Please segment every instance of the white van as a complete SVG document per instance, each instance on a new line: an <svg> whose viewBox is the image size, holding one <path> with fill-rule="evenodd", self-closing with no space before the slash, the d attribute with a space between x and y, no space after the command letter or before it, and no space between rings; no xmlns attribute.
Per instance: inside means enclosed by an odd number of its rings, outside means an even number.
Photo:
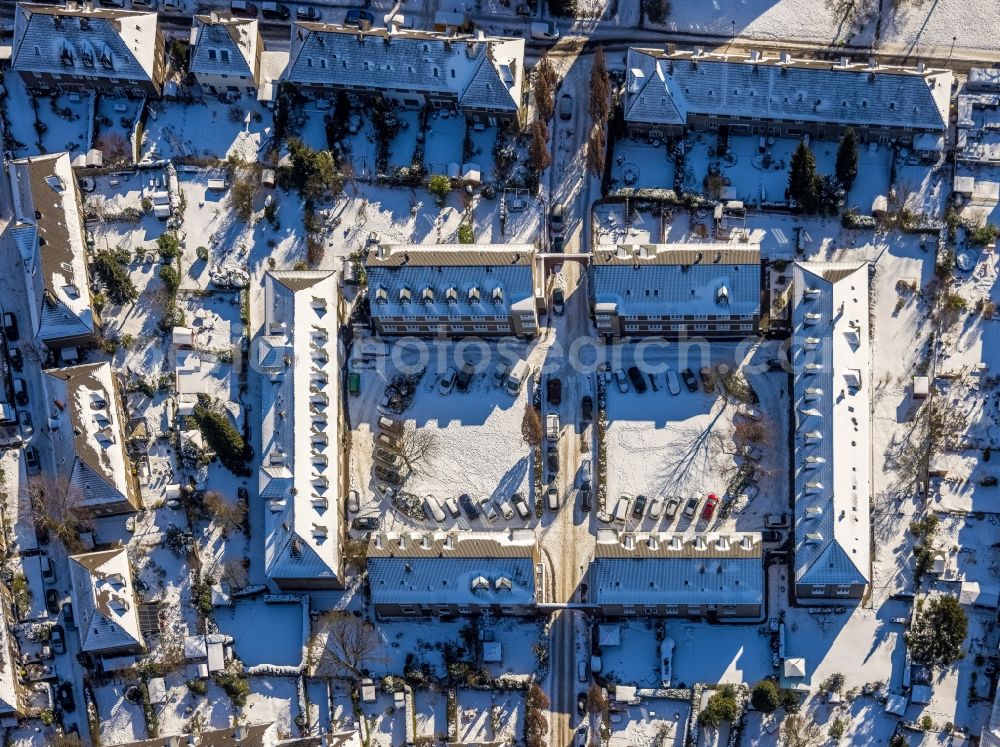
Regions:
<svg viewBox="0 0 1000 747"><path fill-rule="evenodd" d="M452 517L456 519L460 517L460 510L457 501L454 497L447 497L444 502L444 506Z"/></svg>
<svg viewBox="0 0 1000 747"><path fill-rule="evenodd" d="M585 459L581 461L580 473L581 477L580 478L581 484L592 482L592 464L590 459Z"/></svg>
<svg viewBox="0 0 1000 747"><path fill-rule="evenodd" d="M632 497L626 494L623 494L618 501L612 516L613 521L618 523L625 524L630 506L632 501Z"/></svg>
<svg viewBox="0 0 1000 747"><path fill-rule="evenodd" d="M531 38L537 40L555 40L559 38L559 32L554 22L533 22L530 24Z"/></svg>
<svg viewBox="0 0 1000 747"><path fill-rule="evenodd" d="M509 394L516 397L528 376L529 372L529 368L527 362L523 360L519 360L513 366L507 376L506 385L506 389Z"/></svg>
<svg viewBox="0 0 1000 747"><path fill-rule="evenodd" d="M425 499L425 507L427 512L433 519L439 523L444 522L446 517L439 501L432 495L428 495Z"/></svg>

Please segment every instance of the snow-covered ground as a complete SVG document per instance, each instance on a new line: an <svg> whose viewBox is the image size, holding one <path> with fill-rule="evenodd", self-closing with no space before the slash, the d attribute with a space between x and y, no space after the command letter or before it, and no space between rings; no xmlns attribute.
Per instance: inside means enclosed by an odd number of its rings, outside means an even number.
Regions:
<svg viewBox="0 0 1000 747"><path fill-rule="evenodd" d="M482 691L461 689L457 693L458 711L458 732L459 742L470 744L482 744L492 742L509 743L519 738L523 731L524 697L522 692Z"/></svg>
<svg viewBox="0 0 1000 747"><path fill-rule="evenodd" d="M623 243L659 243L663 227L664 219L648 211L632 210L632 215L627 219L624 205L611 203L596 207L593 211L594 228L593 233L596 245L613 245Z"/></svg>
<svg viewBox="0 0 1000 747"><path fill-rule="evenodd" d="M52 153L67 150L73 157L89 148L88 124L93 106L93 97L77 93L66 94L36 98L38 121L44 124L47 130L41 135L42 153Z"/></svg>
<svg viewBox="0 0 1000 747"><path fill-rule="evenodd" d="M690 709L690 702L682 700L657 698L653 699L644 699L640 704L627 706L623 711L617 712L611 722L611 745L636 745L659 744L665 747L680 747L686 743L687 725Z"/></svg>
<svg viewBox="0 0 1000 747"><path fill-rule="evenodd" d="M245 98L228 107L221 104L213 97L201 103L157 102L150 104L141 151L144 160L190 157L224 159L231 155L254 163L269 144L273 126L271 113L260 105Z"/></svg>
<svg viewBox="0 0 1000 747"><path fill-rule="evenodd" d="M303 654L302 634L304 609L301 604L270 604L255 600L235 603L231 608L217 608L212 616L221 632L232 637L234 653L249 667L264 664L283 666L297 666L302 662Z"/></svg>
<svg viewBox="0 0 1000 747"><path fill-rule="evenodd" d="M674 158L664 142L658 140L654 144L623 138L615 143L611 173L611 190L620 187L673 189L674 177Z"/></svg>
<svg viewBox="0 0 1000 747"><path fill-rule="evenodd" d="M455 163L461 165L466 126L463 118L445 110L437 110L428 115L427 121L424 163L429 173L438 174L447 174L450 164Z"/></svg>

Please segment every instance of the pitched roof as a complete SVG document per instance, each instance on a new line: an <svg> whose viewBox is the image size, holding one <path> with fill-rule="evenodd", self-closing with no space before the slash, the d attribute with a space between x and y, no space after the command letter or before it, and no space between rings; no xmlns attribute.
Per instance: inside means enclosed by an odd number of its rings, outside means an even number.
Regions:
<svg viewBox="0 0 1000 747"><path fill-rule="evenodd" d="M870 570L870 524L869 505L871 478L870 443L871 439L870 402L869 272L867 263L823 263L801 262L793 267L792 334L791 359L794 372L795 548L795 581L802 585L867 584Z"/></svg>
<svg viewBox="0 0 1000 747"><path fill-rule="evenodd" d="M880 67L873 69L858 64L838 65L827 62L704 54L633 48L628 51L624 108L626 121L655 124L685 124L691 115L752 117L761 119L845 124L863 126L886 126L944 131L948 125L952 75L951 71Z"/></svg>
<svg viewBox="0 0 1000 747"><path fill-rule="evenodd" d="M201 73L258 79L258 47L261 41L258 31L258 22L254 19L224 17L213 15L194 15L191 38L191 55L189 71L195 74Z"/></svg>
<svg viewBox="0 0 1000 747"><path fill-rule="evenodd" d="M529 605L535 603L535 584L534 567L537 548L533 533L514 531L417 534L381 534L373 536L369 542L367 569L372 598L374 604L406 604Z"/></svg>
<svg viewBox="0 0 1000 747"><path fill-rule="evenodd" d="M96 652L130 648L141 649L145 646L141 632L131 571L126 548L70 556L70 565L73 599L82 650Z"/></svg>
<svg viewBox="0 0 1000 747"><path fill-rule="evenodd" d="M594 251L590 269L590 291L596 303L608 303L616 305L619 314L651 314L667 316L698 315L754 315L760 311L760 251L758 244L706 243L702 244L665 244L621 245L613 249L599 249Z"/></svg>
<svg viewBox="0 0 1000 747"><path fill-rule="evenodd" d="M11 609L11 600L5 589L0 595L0 620L5 621L0 627L0 715L5 715L22 712L22 707L18 677L18 669L19 663L14 659L17 649L13 631L10 625L6 624L7 620L13 619L13 613Z"/></svg>
<svg viewBox="0 0 1000 747"><path fill-rule="evenodd" d="M764 586L761 535L756 533L674 535L667 533L616 533L612 530L599 530L590 575L595 601L601 605L687 605L715 604L719 605L762 604Z"/></svg>
<svg viewBox="0 0 1000 747"><path fill-rule="evenodd" d="M29 276L28 289L31 300L32 327L35 338L43 342L93 334L95 322L87 273L83 231L79 197L68 153L57 153L10 161L9 171L15 219L14 240Z"/></svg>
<svg viewBox="0 0 1000 747"><path fill-rule="evenodd" d="M265 571L269 577L279 579L336 579L339 575L339 543L340 531L337 417L339 396L338 328L336 275L329 272L269 272L265 277L265 326L258 350L258 367L266 376L261 392L263 457L258 474L260 496L265 502Z"/></svg>
<svg viewBox="0 0 1000 747"><path fill-rule="evenodd" d="M48 397L50 429L58 432L56 438L57 458L62 448L72 449L73 466L70 477L70 486L75 504L86 507L126 501L137 509L139 501L130 473L131 468L125 450L122 417L110 363L102 362L45 371L46 392Z"/></svg>
<svg viewBox="0 0 1000 747"><path fill-rule="evenodd" d="M293 24L290 59L285 78L299 84L357 87L378 90L410 91L423 94L436 93L453 95L462 106L516 112L520 107L523 72L524 40L492 37L450 36L428 32L373 30L363 32L355 28L319 23L302 22Z"/></svg>
<svg viewBox="0 0 1000 747"><path fill-rule="evenodd" d="M74 8L50 5L18 3L15 17L15 25L11 69L60 75L70 73L100 78L157 83L158 55L163 53L157 47L157 14L152 12L111 9L82 5Z"/></svg>
<svg viewBox="0 0 1000 747"><path fill-rule="evenodd" d="M273 722L264 724L237 726L207 731L200 731L197 736L197 747L263 747L274 744L279 744L275 740L272 730ZM190 735L173 735L126 743L120 743L118 747L188 747ZM283 739L280 744L285 744Z"/></svg>

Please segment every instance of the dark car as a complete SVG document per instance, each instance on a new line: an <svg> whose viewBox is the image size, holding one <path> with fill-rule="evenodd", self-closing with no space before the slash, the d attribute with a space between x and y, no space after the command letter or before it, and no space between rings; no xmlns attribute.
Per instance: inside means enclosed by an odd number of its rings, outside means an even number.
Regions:
<svg viewBox="0 0 1000 747"><path fill-rule="evenodd" d="M15 348L10 351L10 363L14 370L18 372L22 371L23 367L23 357L20 348Z"/></svg>
<svg viewBox="0 0 1000 747"><path fill-rule="evenodd" d="M26 384L24 380L20 378L13 378L13 385L16 403L21 406L27 405L29 400L28 392Z"/></svg>
<svg viewBox="0 0 1000 747"><path fill-rule="evenodd" d="M370 516L365 517L357 517L352 520L352 528L358 531L373 531L377 529L379 525L379 521L378 517Z"/></svg>
<svg viewBox="0 0 1000 747"><path fill-rule="evenodd" d="M715 388L715 382L710 367L704 366L699 369L699 375L701 379L704 390L708 393L714 392Z"/></svg>
<svg viewBox="0 0 1000 747"><path fill-rule="evenodd" d="M65 654L66 650L65 637L65 632L62 626L56 623L50 630L50 636L49 641L51 647L55 653L60 655Z"/></svg>
<svg viewBox="0 0 1000 747"><path fill-rule="evenodd" d="M479 508L468 494L463 494L459 496L459 503L461 507L466 513L470 520L475 520L479 518L480 512Z"/></svg>
<svg viewBox="0 0 1000 747"><path fill-rule="evenodd" d="M581 511L585 513L591 511L591 499L592 493L589 484L585 484L580 490Z"/></svg>
<svg viewBox="0 0 1000 747"><path fill-rule="evenodd" d="M780 542L781 538L781 534L776 530L762 530L762 541L770 543L775 543Z"/></svg>
<svg viewBox="0 0 1000 747"><path fill-rule="evenodd" d="M232 0L230 12L233 17L257 18L258 9L256 5L246 0Z"/></svg>
<svg viewBox="0 0 1000 747"><path fill-rule="evenodd" d="M37 475L40 471L40 464L37 450L33 445L29 445L24 448L24 453L27 475Z"/></svg>
<svg viewBox="0 0 1000 747"><path fill-rule="evenodd" d="M564 208L562 204L558 204L552 207L550 215L550 230L553 238L562 236L564 228Z"/></svg>
<svg viewBox="0 0 1000 747"><path fill-rule="evenodd" d="M642 518L648 498L644 495L640 494L636 498L632 512L634 518Z"/></svg>
<svg viewBox="0 0 1000 747"><path fill-rule="evenodd" d="M50 540L50 534L48 524L44 522L37 522L35 525L36 537L39 543L46 546Z"/></svg>
<svg viewBox="0 0 1000 747"><path fill-rule="evenodd" d="M554 475L559 472L559 455L557 447L554 445L549 445L547 452L547 464L549 472Z"/></svg>
<svg viewBox="0 0 1000 747"><path fill-rule="evenodd" d="M456 378L456 386L459 392L467 392L475 372L475 368L470 363L464 363L458 372Z"/></svg>
<svg viewBox="0 0 1000 747"><path fill-rule="evenodd" d="M314 6L306 6L299 4L296 9L296 16L298 20L305 21L318 21L322 18L319 12Z"/></svg>
<svg viewBox="0 0 1000 747"><path fill-rule="evenodd" d="M287 20L290 18L291 12L287 6L276 2L263 2L261 6L261 16L266 19Z"/></svg>
<svg viewBox="0 0 1000 747"><path fill-rule="evenodd" d="M58 592L54 589L46 589L45 595L46 607L48 611L54 615L59 613L59 603Z"/></svg>
<svg viewBox="0 0 1000 747"><path fill-rule="evenodd" d="M399 472L376 462L372 468L372 473L376 478L397 488L402 485L403 479Z"/></svg>
<svg viewBox="0 0 1000 747"><path fill-rule="evenodd" d="M587 694L582 692L578 694L576 704L577 702L577 709L580 716L584 715L586 711Z"/></svg>
<svg viewBox="0 0 1000 747"><path fill-rule="evenodd" d="M632 385L636 392L640 394L647 392L647 384L645 379L642 374L636 366L632 366L627 369L627 374Z"/></svg>
<svg viewBox="0 0 1000 747"><path fill-rule="evenodd" d="M247 488L243 486L239 486L237 492L238 500L244 504L248 504L249 494Z"/></svg>
<svg viewBox="0 0 1000 747"><path fill-rule="evenodd" d="M694 374L690 368L685 368L681 373L682 378L689 392L698 392L698 383Z"/></svg>
<svg viewBox="0 0 1000 747"><path fill-rule="evenodd" d="M568 93L564 93L559 100L559 117L564 120L568 120L572 117L573 105L572 97Z"/></svg>
<svg viewBox="0 0 1000 747"><path fill-rule="evenodd" d="M3 319L4 333L8 341L17 341L19 338L19 330L16 316L10 312L4 312Z"/></svg>
<svg viewBox="0 0 1000 747"><path fill-rule="evenodd" d="M561 402L561 380L557 378L548 378L546 385L546 398L550 405L558 406Z"/></svg>
<svg viewBox="0 0 1000 747"><path fill-rule="evenodd" d="M61 682L57 690L58 701L61 707L66 712L72 713L75 709L75 700L71 683L67 682Z"/></svg>
<svg viewBox="0 0 1000 747"><path fill-rule="evenodd" d="M344 22L344 26L352 26L358 28L370 28L374 23L375 19L373 14L362 9L353 8L347 11Z"/></svg>
<svg viewBox="0 0 1000 747"><path fill-rule="evenodd" d="M62 607L62 612L64 621L67 627L71 629L75 628L75 621L72 603L70 602L65 602Z"/></svg>
<svg viewBox="0 0 1000 747"><path fill-rule="evenodd" d="M556 288L553 292L552 310L554 315L559 316L563 316L565 309L565 299L563 290L560 288Z"/></svg>
<svg viewBox="0 0 1000 747"><path fill-rule="evenodd" d="M591 422L593 418L593 399L589 396L584 396L581 401L581 407L582 417L584 422Z"/></svg>

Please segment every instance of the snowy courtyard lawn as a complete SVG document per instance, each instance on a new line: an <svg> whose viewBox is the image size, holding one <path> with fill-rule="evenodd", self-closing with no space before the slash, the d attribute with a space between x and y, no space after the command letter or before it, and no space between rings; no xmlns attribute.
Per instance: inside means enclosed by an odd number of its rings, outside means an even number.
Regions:
<svg viewBox="0 0 1000 747"><path fill-rule="evenodd" d="M301 604L271 604L259 599L252 601L237 601L232 608L217 608L213 616L221 631L234 638L234 651L247 667L265 664L288 666L298 666L302 660L302 617L305 613Z"/></svg>

